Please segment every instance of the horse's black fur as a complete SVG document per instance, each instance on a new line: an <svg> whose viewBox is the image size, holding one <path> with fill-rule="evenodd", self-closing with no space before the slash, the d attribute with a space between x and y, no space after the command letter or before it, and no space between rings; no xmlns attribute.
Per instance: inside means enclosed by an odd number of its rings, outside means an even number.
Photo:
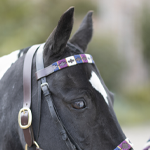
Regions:
<svg viewBox="0 0 150 150"><path fill-rule="evenodd" d="M125 137L116 118L112 104L112 95L107 88L99 74L98 70L94 64L81 64L58 71L47 77L47 81L50 87L53 99L59 115L64 125L79 146L84 150L112 150L125 139ZM22 130L19 127L17 118L19 110L22 108L23 102L23 68L24 56L19 58L15 64L10 68L0 82L0 150L24 150L25 143ZM46 42L44 53L44 61L45 67L52 63L68 56L84 53L92 36L92 12L89 12L85 17L79 29L71 39L69 42L74 46L66 46L70 36L73 24L73 16L74 8L71 8L65 12L60 19L57 26L52 33ZM42 96L40 130L38 139L36 139L41 148L45 150L67 150L65 143L62 139L59 132L55 126L48 109L47 103ZM33 121L32 125L34 134L37 135L37 117L38 105L37 101L38 97L38 87L35 75L36 70L35 63L35 57L33 61L32 78L32 104L31 108L33 116ZM89 81L93 70L99 77L108 95L109 107L106 103L102 95L92 87ZM72 102L80 100L85 101L86 107L79 110L72 108ZM35 150L34 148L30 148L30 150Z"/></svg>

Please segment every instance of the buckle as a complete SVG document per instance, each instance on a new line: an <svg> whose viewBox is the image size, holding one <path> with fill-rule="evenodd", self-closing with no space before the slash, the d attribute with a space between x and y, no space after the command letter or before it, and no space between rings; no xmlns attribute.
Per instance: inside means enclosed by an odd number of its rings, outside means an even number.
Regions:
<svg viewBox="0 0 150 150"><path fill-rule="evenodd" d="M49 89L49 86L47 82L41 84L41 89L43 86L47 86Z"/></svg>
<svg viewBox="0 0 150 150"><path fill-rule="evenodd" d="M36 147L36 148L40 148L36 141L34 141L34 143Z"/></svg>
<svg viewBox="0 0 150 150"><path fill-rule="evenodd" d="M28 150L28 145L26 143L25 148L25 150Z"/></svg>
<svg viewBox="0 0 150 150"><path fill-rule="evenodd" d="M34 146L35 144L36 148L40 148L36 141L34 141ZM25 150L28 150L28 145L26 143L25 148Z"/></svg>
<svg viewBox="0 0 150 150"><path fill-rule="evenodd" d="M32 114L30 109L26 107L21 109L20 110L18 116L18 123L20 127L20 128L25 129L29 128L31 126L32 120ZM28 113L28 124L26 125L22 125L21 122L21 113L24 112L24 114L26 110Z"/></svg>

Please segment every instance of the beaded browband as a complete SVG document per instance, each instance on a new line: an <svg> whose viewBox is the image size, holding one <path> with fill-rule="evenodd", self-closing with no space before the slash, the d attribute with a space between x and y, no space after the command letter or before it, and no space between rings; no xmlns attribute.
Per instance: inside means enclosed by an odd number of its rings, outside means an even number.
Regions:
<svg viewBox="0 0 150 150"><path fill-rule="evenodd" d="M52 73L62 69L68 67L83 63L94 63L94 61L91 55L87 54L78 54L80 55L76 55L68 57L65 58L56 62L55 62L49 66L43 69L36 72L36 76L37 80L41 79L41 78L49 75L52 74Z"/></svg>

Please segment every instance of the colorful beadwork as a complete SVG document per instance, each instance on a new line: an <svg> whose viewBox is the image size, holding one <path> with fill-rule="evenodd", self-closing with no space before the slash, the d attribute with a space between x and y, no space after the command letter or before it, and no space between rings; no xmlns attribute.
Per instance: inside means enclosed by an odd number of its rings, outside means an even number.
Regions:
<svg viewBox="0 0 150 150"><path fill-rule="evenodd" d="M82 63L94 63L92 56L88 54L79 54L81 55L76 55L68 57L64 59L58 61L52 64L52 66L56 66L57 63L57 66L55 70L54 71L54 72L61 69L71 66Z"/></svg>
<svg viewBox="0 0 150 150"><path fill-rule="evenodd" d="M133 145L129 140L130 139L125 139L122 143L117 146L114 150L130 150L131 149Z"/></svg>
<svg viewBox="0 0 150 150"><path fill-rule="evenodd" d="M68 57L53 63L53 64L47 67L42 70L37 71L36 74L37 79L39 79L45 76L47 76L53 73L54 72L55 72L64 68L72 66L83 63L94 63L94 61L91 55L89 54L78 54L80 55L76 55Z"/></svg>

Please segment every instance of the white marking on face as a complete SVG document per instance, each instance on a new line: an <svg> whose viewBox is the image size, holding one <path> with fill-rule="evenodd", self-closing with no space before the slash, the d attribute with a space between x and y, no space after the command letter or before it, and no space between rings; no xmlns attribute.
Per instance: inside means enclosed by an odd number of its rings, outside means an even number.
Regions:
<svg viewBox="0 0 150 150"><path fill-rule="evenodd" d="M6 55L2 57L0 57L0 81L1 79L7 70L11 67L12 63L16 63L15 62L18 58L18 54L20 50L16 50L18 51L15 51L11 53L8 55Z"/></svg>
<svg viewBox="0 0 150 150"><path fill-rule="evenodd" d="M92 71L90 80L89 81L93 87L95 89L102 95L108 105L109 105L107 97L107 94L99 78L94 71Z"/></svg>

